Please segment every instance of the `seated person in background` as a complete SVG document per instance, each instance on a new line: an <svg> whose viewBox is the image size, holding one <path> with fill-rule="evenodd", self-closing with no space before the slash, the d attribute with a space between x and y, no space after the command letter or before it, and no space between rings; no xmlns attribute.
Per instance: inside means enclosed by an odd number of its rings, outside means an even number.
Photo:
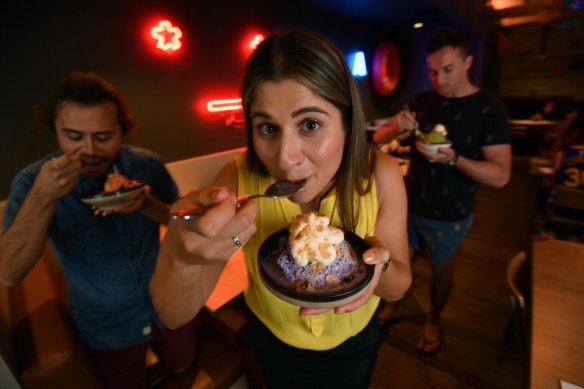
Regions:
<svg viewBox="0 0 584 389"><path fill-rule="evenodd" d="M541 110L532 115L529 119L536 120L556 120L562 117L558 112L557 107L557 102L552 100L548 100L550 101L546 101Z"/></svg>
<svg viewBox="0 0 584 389"><path fill-rule="evenodd" d="M584 101L580 101L575 103L575 104L563 117L546 136L550 139L551 146L550 148L552 164L556 154L568 145L575 144L574 141L575 138L574 133L578 128L582 126L582 116L584 113Z"/></svg>
<svg viewBox="0 0 584 389"><path fill-rule="evenodd" d="M551 160L555 154L559 144L560 148L563 143L563 138L571 129L574 121L579 115L582 108L582 102L576 102L565 109L566 114L563 114L557 109L542 118L545 120L550 120L555 121L555 124L541 132L539 144L540 149L539 152L540 156Z"/></svg>
<svg viewBox="0 0 584 389"><path fill-rule="evenodd" d="M47 238L52 242L66 279L70 308L76 328L90 352L108 387L117 388L143 388L147 386L145 360L147 347L151 343L167 368L173 371L182 371L192 364L195 352L193 327L188 325L176 330L166 330L154 311L148 291L148 284L154 269L159 246L159 224L167 224L170 205L177 198L178 192L175 184L161 161L150 151L123 145L124 135L133 128L133 122L122 96L115 86L93 73L72 72L63 80L43 111L43 122L56 136L60 149L23 169L13 180L5 217L5 230L0 237L0 282L7 286L15 285L31 270L40 257ZM105 179L114 167L127 177L146 184L145 189L132 204L103 213L82 202L81 198L104 190Z"/></svg>
<svg viewBox="0 0 584 389"><path fill-rule="evenodd" d="M562 137L558 139L555 145L555 152L553 156L552 165L554 172L554 184L564 186L576 190L584 191L584 128L583 111L584 105L580 103L580 106L575 110L577 114L573 119L570 126ZM559 215L584 220L584 212L580 210L556 207L556 211ZM548 201L553 202L553 191Z"/></svg>
<svg viewBox="0 0 584 389"><path fill-rule="evenodd" d="M565 150L575 146L580 146L583 144L584 112L584 102L579 102L573 110L567 113L562 121L558 125L558 135L554 142L552 150L552 166L556 171L560 166L564 159Z"/></svg>
<svg viewBox="0 0 584 389"><path fill-rule="evenodd" d="M256 353L269 388L339 387L367 389L376 360L381 334L375 313L380 297L394 301L402 297L411 284L406 232L406 195L401 171L395 159L369 148L366 143L364 114L358 88L341 51L320 34L295 31L269 35L257 48L248 61L242 84L242 103L247 128L248 152L228 164L215 180L217 186L195 191L173 206L173 212L203 207L206 213L194 220L171 221L162 246L150 288L154 304L162 320L170 326L179 326L193 318L208 298L229 258L244 244L244 253L249 276L249 284L244 296L248 309L247 336ZM372 247L363 253L363 261L375 266L372 283L363 295L351 302L329 310L295 306L276 297L260 282L256 260L260 244L271 234L289 224L295 216L313 211L329 216L332 225L349 230L366 239ZM305 189L286 199L250 201L239 208L234 204L235 194L263 193L266 187L278 180L295 181L307 179Z"/></svg>
<svg viewBox="0 0 584 389"><path fill-rule="evenodd" d="M554 127L542 134L542 143L546 142L549 146L540 150L540 154L545 158L541 161L535 162L537 165L542 164L546 167L551 166L551 173L546 172L540 178L538 182L537 205L538 209L544 213L549 206L552 190L557 182L557 172L564 160L565 149L583 143L577 138L581 138L582 116L582 111L584 108L584 102L577 102L573 108L568 112L564 116Z"/></svg>

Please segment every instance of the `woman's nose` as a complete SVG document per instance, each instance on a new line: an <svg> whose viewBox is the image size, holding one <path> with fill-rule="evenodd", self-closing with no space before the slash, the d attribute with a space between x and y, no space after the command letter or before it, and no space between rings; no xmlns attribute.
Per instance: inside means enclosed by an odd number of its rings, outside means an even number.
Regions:
<svg viewBox="0 0 584 389"><path fill-rule="evenodd" d="M301 162L303 158L302 153L300 142L293 137L284 135L281 139L279 146L279 164L281 169L286 170L291 167Z"/></svg>

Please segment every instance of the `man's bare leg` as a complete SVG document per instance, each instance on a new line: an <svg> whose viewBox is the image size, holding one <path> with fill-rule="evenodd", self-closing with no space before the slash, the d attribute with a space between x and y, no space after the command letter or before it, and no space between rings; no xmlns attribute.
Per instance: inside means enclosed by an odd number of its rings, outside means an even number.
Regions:
<svg viewBox="0 0 584 389"><path fill-rule="evenodd" d="M440 322L440 316L448 300L452 290L453 284L453 260L437 264L432 264L432 278L430 300L430 310L426 318L422 336L418 343L418 349L426 353L436 352L440 348L442 336Z"/></svg>

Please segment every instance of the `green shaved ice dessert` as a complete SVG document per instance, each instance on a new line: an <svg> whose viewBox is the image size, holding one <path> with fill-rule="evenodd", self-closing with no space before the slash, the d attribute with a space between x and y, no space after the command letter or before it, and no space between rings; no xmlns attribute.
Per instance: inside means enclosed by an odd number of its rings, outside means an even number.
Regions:
<svg viewBox="0 0 584 389"><path fill-rule="evenodd" d="M436 124L430 132L426 134L421 135L419 140L424 143L438 144L447 143L451 142L446 138L447 132L445 127L441 124Z"/></svg>

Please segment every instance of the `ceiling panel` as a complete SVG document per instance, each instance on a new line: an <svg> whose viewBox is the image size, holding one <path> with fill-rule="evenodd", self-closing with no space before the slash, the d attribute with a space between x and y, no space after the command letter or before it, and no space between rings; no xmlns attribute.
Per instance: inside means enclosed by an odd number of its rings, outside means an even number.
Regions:
<svg viewBox="0 0 584 389"><path fill-rule="evenodd" d="M385 26L398 29L405 28L411 28L412 24L422 18L425 23L430 23L445 19L444 14L432 4L431 0L309 0L314 4L318 5L345 15L349 15L375 24L381 26Z"/></svg>

